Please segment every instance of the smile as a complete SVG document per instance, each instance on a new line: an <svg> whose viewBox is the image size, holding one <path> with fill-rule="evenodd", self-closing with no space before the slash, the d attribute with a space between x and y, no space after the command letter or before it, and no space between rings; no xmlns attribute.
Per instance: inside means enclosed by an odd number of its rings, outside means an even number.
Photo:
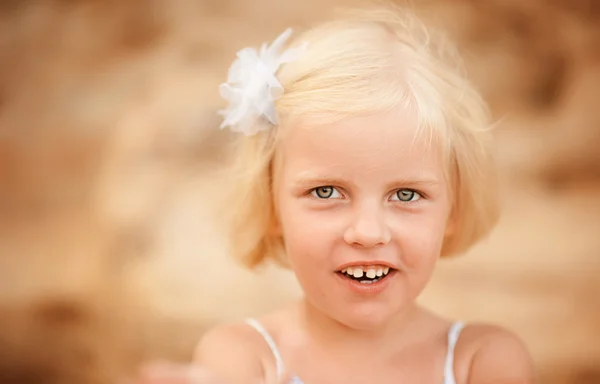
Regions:
<svg viewBox="0 0 600 384"><path fill-rule="evenodd" d="M343 276L359 282L363 284L372 284L379 281L384 279L390 272L390 268L386 266L381 266L374 265L370 266L357 266L345 268L338 272Z"/></svg>

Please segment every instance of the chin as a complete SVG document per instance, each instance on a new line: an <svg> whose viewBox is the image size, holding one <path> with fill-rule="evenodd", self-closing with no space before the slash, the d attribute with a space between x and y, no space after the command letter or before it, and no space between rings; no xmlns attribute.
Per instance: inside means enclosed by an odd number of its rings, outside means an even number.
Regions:
<svg viewBox="0 0 600 384"><path fill-rule="evenodd" d="M390 307L379 304L371 303L362 303L360 304L356 304L349 308L345 309L342 313L338 313L334 318L339 322L352 329L364 331L374 331L386 327L398 311L390 311Z"/></svg>

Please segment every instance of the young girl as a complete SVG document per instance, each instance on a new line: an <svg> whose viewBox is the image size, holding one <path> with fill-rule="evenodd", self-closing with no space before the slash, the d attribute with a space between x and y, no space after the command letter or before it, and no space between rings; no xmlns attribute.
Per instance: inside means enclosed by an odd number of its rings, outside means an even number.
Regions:
<svg viewBox="0 0 600 384"><path fill-rule="evenodd" d="M453 322L417 305L415 301L427 284L439 258L461 253L487 234L497 221L497 190L489 146L489 124L484 103L451 60L446 43L427 30L411 11L387 8L356 12L320 25L300 35L284 50L289 31L260 52L250 49L240 51L221 93L230 102L223 126L240 133L240 145L235 156L237 185L232 190L231 206L236 215L233 234L236 255L250 268L272 259L292 269L305 294L301 301L258 319L218 327L208 332L198 345L195 359L198 366L228 383L344 383L501 384L534 382L530 357L516 336L496 326Z"/></svg>

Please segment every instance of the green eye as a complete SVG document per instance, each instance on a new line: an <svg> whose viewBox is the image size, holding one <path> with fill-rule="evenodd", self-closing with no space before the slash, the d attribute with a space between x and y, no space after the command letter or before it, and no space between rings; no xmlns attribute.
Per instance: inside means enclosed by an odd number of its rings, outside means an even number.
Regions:
<svg viewBox="0 0 600 384"><path fill-rule="evenodd" d="M395 196L399 201L406 202L416 201L420 199L421 195L417 192L413 190L407 189L403 189L396 192Z"/></svg>
<svg viewBox="0 0 600 384"><path fill-rule="evenodd" d="M328 186L324 186L322 187L318 187L312 190L312 195L320 199L323 199L338 198L341 196L334 187Z"/></svg>

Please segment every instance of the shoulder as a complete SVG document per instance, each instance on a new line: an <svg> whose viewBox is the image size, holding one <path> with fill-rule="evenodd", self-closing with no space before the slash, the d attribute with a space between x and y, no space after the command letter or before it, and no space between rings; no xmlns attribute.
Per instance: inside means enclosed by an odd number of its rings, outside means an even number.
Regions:
<svg viewBox="0 0 600 384"><path fill-rule="evenodd" d="M205 332L196 347L194 353L194 363L206 368L223 378L235 383L254 379L262 381L265 377L264 362L268 355L269 349L261 335L255 330L245 323L231 323L217 326Z"/></svg>
<svg viewBox="0 0 600 384"><path fill-rule="evenodd" d="M497 326L485 324L473 324L465 327L456 346L456 364L461 374L457 376L463 379L456 381L468 384L535 384L535 372L533 362L528 350L522 340L512 332Z"/></svg>

